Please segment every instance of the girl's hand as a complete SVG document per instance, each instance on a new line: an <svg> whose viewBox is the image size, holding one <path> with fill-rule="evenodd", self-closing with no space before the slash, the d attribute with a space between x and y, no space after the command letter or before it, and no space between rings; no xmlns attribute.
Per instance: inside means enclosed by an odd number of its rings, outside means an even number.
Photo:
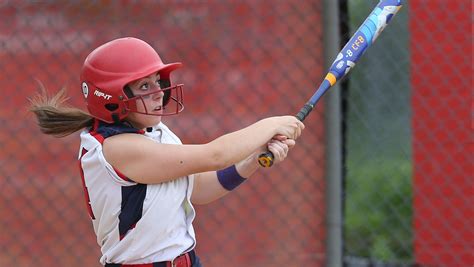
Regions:
<svg viewBox="0 0 474 267"><path fill-rule="evenodd" d="M281 162L286 159L287 156L290 149L295 146L296 142L292 139L289 139L285 136L281 135L277 135L271 140L270 141L267 146L269 151L273 153L274 157L274 163L278 163Z"/></svg>
<svg viewBox="0 0 474 267"><path fill-rule="evenodd" d="M277 136L281 135L285 136L290 139L296 140L301 134L303 129L305 128L304 124L300 121L294 116L280 116L278 117L270 117L267 121L272 124L274 125L271 126L275 129L274 134Z"/></svg>

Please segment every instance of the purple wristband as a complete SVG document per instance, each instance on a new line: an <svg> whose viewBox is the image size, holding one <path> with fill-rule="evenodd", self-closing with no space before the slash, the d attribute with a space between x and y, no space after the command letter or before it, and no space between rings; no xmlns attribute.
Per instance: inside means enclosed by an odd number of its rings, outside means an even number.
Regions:
<svg viewBox="0 0 474 267"><path fill-rule="evenodd" d="M220 170L217 171L217 176L220 183L226 190L230 191L234 189L246 180L246 178L243 178L237 171L235 165L230 166L230 167Z"/></svg>

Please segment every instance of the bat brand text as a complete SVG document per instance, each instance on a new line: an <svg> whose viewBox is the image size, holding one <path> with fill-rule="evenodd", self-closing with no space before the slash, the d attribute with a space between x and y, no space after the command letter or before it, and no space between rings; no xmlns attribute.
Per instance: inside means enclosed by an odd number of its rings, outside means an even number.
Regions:
<svg viewBox="0 0 474 267"><path fill-rule="evenodd" d="M365 38L364 40L363 36L358 36L354 41L354 42L351 47L352 49L357 50L358 50L358 48L365 42Z"/></svg>

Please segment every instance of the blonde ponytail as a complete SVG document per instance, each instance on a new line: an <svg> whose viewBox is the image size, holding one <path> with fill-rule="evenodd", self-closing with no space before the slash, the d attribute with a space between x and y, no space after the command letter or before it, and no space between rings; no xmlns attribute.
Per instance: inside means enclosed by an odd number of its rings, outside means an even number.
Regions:
<svg viewBox="0 0 474 267"><path fill-rule="evenodd" d="M71 134L84 128L92 126L94 119L91 115L81 109L69 106L66 102L69 98L66 93L66 89L64 88L58 91L55 95L49 96L44 86L40 84L40 92L39 92L29 100L31 104L30 109L36 116L39 128L43 133L57 137L63 137Z"/></svg>

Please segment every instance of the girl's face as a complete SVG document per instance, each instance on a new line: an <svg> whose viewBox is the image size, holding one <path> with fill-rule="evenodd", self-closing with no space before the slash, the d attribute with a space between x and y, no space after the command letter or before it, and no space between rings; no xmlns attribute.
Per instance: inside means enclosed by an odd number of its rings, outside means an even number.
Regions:
<svg viewBox="0 0 474 267"><path fill-rule="evenodd" d="M142 96L136 100L137 110L139 112L147 113L152 115L141 114L134 112L130 112L127 119L135 128L141 129L153 126L157 124L161 121L161 116L158 115L163 113L163 99L164 93L160 90L161 88L159 83L160 79L160 75L156 73L140 79L129 84L128 85L135 97Z"/></svg>

